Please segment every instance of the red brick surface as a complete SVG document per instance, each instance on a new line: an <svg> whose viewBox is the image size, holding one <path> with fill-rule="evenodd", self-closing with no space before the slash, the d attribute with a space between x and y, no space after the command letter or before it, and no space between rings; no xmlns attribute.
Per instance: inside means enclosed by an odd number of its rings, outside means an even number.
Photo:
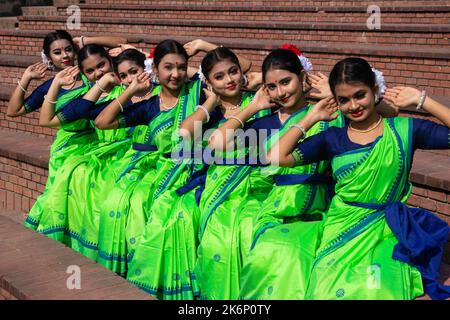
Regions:
<svg viewBox="0 0 450 320"><path fill-rule="evenodd" d="M0 255L3 259L0 265L0 299L90 299L138 299L153 300L153 298L117 275L60 243L24 227L6 216L0 210ZM81 289L68 289L67 280L71 274L67 273L68 267L74 265L79 266L81 271Z"/></svg>

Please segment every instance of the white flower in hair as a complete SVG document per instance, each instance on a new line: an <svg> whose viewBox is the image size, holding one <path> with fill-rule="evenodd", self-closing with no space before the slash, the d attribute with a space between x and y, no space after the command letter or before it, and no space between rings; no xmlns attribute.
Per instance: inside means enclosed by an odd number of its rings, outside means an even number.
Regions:
<svg viewBox="0 0 450 320"><path fill-rule="evenodd" d="M47 64L48 69L52 71L56 70L55 69L53 64L50 59L49 60L46 54L45 54L43 50L41 52L41 57L42 61L46 66Z"/></svg>
<svg viewBox="0 0 450 320"><path fill-rule="evenodd" d="M150 52L148 57L147 58L144 62L145 66L145 72L149 74L150 76L150 81L155 84L158 84L159 82L159 81L153 71L152 65L153 65L155 50L157 48L153 48Z"/></svg>
<svg viewBox="0 0 450 320"><path fill-rule="evenodd" d="M313 70L313 66L309 59L305 56L303 54L300 50L299 48L292 44L283 44L281 48L284 49L288 50L296 54L298 57L302 65L302 66L306 73L308 73L312 71Z"/></svg>
<svg viewBox="0 0 450 320"><path fill-rule="evenodd" d="M152 67L153 62L153 58L148 58L144 61L145 67L145 72L150 75L152 75L153 72Z"/></svg>
<svg viewBox="0 0 450 320"><path fill-rule="evenodd" d="M310 73L313 69L313 66L309 59L302 54L299 58L304 70L305 70L306 73Z"/></svg>
<svg viewBox="0 0 450 320"><path fill-rule="evenodd" d="M378 90L375 97L376 99L377 104L383 96L386 90L385 80L384 76L382 72L372 67L372 71L374 72L375 76L375 80L377 87L378 85Z"/></svg>
<svg viewBox="0 0 450 320"><path fill-rule="evenodd" d="M206 82L206 78L202 71L201 65L200 65L198 70L197 73L199 77L200 80L204 83Z"/></svg>

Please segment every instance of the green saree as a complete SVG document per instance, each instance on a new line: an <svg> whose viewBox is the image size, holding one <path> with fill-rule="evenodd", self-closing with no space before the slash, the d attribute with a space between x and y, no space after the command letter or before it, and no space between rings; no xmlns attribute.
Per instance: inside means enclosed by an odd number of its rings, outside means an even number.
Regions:
<svg viewBox="0 0 450 320"><path fill-rule="evenodd" d="M183 86L178 104L175 108L162 113L149 124L155 128L152 134L155 143L159 151L155 168L146 173L133 193L130 202L131 206L129 216L134 218L143 216L140 212L145 212L145 225L140 221L128 221L126 226L129 257L130 261L127 276L127 280L160 299L191 299L197 294L198 290L191 282L193 276L191 264L195 259L196 240L194 231L198 221L195 201L188 192L182 199L186 199L180 202L180 197L176 194L176 190L185 184L191 174L201 169L201 165L194 165L190 159L173 159L168 154L181 147L178 131L181 122L194 111L199 102L202 87L200 81L193 81Z"/></svg>
<svg viewBox="0 0 450 320"><path fill-rule="evenodd" d="M105 131L94 129L98 140L84 149L82 154L74 155L65 161L62 169L57 172L52 195L49 199L46 210L43 214L38 231L43 233L50 237L62 242L85 256L95 260L98 253L97 245L98 237L98 215L99 209L102 205L102 198L107 192L109 184L108 179L111 177L102 175L102 168L120 159L130 146L130 138L131 131L123 129ZM101 99L98 103L110 101L119 95L124 90L117 85L105 98Z"/></svg>
<svg viewBox="0 0 450 320"><path fill-rule="evenodd" d="M408 177L412 154L411 119L405 118L384 119L384 130L383 135L370 144L354 150L337 155L332 160L333 175L336 181L336 194L332 200L324 227L322 239L314 261L306 297L308 299L412 299L422 294L423 290L421 275L417 269L405 263L391 258L398 241L387 224L384 211L368 209L352 205L348 202L379 204L398 202L406 202L411 190L411 186ZM301 161L302 155L298 152L296 156Z"/></svg>
<svg viewBox="0 0 450 320"><path fill-rule="evenodd" d="M235 299L239 297L239 276L241 268L247 254L250 250L252 233L253 215L261 209L262 203L273 185L271 180L261 175L260 168L247 165L231 165L224 161L243 159L250 152L246 147L232 152L216 152L215 158L217 162L208 168L205 185L199 205L200 213L199 237L200 241L197 253L197 259L194 272L199 284L201 293L201 299ZM270 110L265 110L252 117L249 121L257 119L269 114ZM248 95L240 107L244 108L250 103L252 96Z"/></svg>
<svg viewBox="0 0 450 320"><path fill-rule="evenodd" d="M241 289L240 296L244 299L304 299L308 282L310 270L320 241L323 224L323 216L327 211L331 197L329 190L330 186L325 176L329 168L329 161L315 163L291 168L270 166L261 169L263 175L274 177L276 186L271 190L255 218L253 245L247 262L243 267L241 274ZM313 105L309 105L291 116L281 127L278 133L269 138L266 146L267 150L288 131L292 124L297 123L310 111ZM308 131L306 138L327 130L329 126L343 127L344 119L341 114L337 119L331 122L319 122Z"/></svg>
<svg viewBox="0 0 450 320"><path fill-rule="evenodd" d="M56 172L63 167L63 163L69 158L73 156L83 154L97 139L94 130L88 120L80 119L80 120L61 126L57 132L54 141L51 146L50 151L50 155L48 167L48 176L45 189L42 195L38 197L35 203L31 209L24 224L25 226L34 230L42 230L41 219L43 212L47 210L48 206L49 196L53 191L53 185L55 181ZM57 112L62 109L73 100L83 96L89 89L88 81L84 75L81 75L83 82L82 86L69 91L61 90L58 95L57 102L55 105L55 111Z"/></svg>

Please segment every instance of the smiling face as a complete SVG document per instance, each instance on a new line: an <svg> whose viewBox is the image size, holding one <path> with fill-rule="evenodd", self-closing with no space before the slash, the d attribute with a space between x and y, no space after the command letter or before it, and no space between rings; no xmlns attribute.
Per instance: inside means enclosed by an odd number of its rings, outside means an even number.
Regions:
<svg viewBox="0 0 450 320"><path fill-rule="evenodd" d="M372 89L366 85L360 82L350 83L341 83L335 86L335 97L339 107L346 117L355 122L361 122L367 120L375 111L375 94L376 88Z"/></svg>
<svg viewBox="0 0 450 320"><path fill-rule="evenodd" d="M98 80L105 74L112 71L111 65L108 59L98 54L92 54L82 61L82 71L86 76L90 82L94 82Z"/></svg>
<svg viewBox="0 0 450 320"><path fill-rule="evenodd" d="M144 72L144 69L133 61L127 60L123 60L117 67L117 72L122 84L128 87L136 77Z"/></svg>
<svg viewBox="0 0 450 320"><path fill-rule="evenodd" d="M297 103L303 98L302 75L300 78L298 75L287 70L279 69L269 69L265 75L265 85L268 91L270 97L272 101L280 105L285 108L289 108L297 105Z"/></svg>
<svg viewBox="0 0 450 320"><path fill-rule="evenodd" d="M180 89L187 78L187 62L185 58L181 55L177 54L166 54L161 60L156 68L155 73L159 78L159 81L161 85L171 90L175 91Z"/></svg>
<svg viewBox="0 0 450 320"><path fill-rule="evenodd" d="M55 66L57 70L61 70L70 67L74 65L75 56L75 52L73 46L68 40L64 39L58 39L60 40L53 41L50 46L49 51L49 57L52 62Z"/></svg>
<svg viewBox="0 0 450 320"><path fill-rule="evenodd" d="M207 83L213 87L214 92L218 95L222 97L234 97L240 94L242 84L243 80L243 76L240 67L234 63L227 59L219 62L215 64L207 76Z"/></svg>

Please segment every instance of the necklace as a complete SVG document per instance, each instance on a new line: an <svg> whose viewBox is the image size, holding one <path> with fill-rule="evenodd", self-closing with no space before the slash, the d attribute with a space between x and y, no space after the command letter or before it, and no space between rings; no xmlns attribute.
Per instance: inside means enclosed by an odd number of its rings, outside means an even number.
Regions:
<svg viewBox="0 0 450 320"><path fill-rule="evenodd" d="M174 105L170 107L165 107L163 104L163 102L160 94L159 97L160 108L167 111L172 109L173 108L178 104L179 99L178 97Z"/></svg>
<svg viewBox="0 0 450 320"><path fill-rule="evenodd" d="M233 107L227 107L223 106L223 103L222 105L224 109L229 110L234 110L241 107L243 100L243 94L241 94L241 98L239 103L236 105L231 106Z"/></svg>
<svg viewBox="0 0 450 320"><path fill-rule="evenodd" d="M356 129L352 127L352 123L349 124L349 128L354 131L356 132L365 133L369 132L373 130L379 126L383 118L380 115L379 119L375 125L371 128L364 130L362 130Z"/></svg>

